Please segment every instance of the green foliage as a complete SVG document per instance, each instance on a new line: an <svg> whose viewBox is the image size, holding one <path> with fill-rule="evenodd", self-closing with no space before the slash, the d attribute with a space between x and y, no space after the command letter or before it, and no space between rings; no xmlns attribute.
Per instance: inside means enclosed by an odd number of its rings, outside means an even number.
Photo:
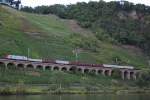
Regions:
<svg viewBox="0 0 150 100"><path fill-rule="evenodd" d="M48 6L38 6L34 8L26 6L20 9L23 11L29 12L32 13L45 14L49 14L49 13L57 15L63 18L67 18L65 16L66 11L65 13L66 9L66 6L58 4L54 4L56 5Z"/></svg>
<svg viewBox="0 0 150 100"><path fill-rule="evenodd" d="M121 57L117 56L113 56L112 59L113 63L119 65L121 65L126 64L126 63L122 61Z"/></svg>
<svg viewBox="0 0 150 100"><path fill-rule="evenodd" d="M20 9L23 11L30 12L30 13L34 12L34 9L32 7L25 6L25 7Z"/></svg>
<svg viewBox="0 0 150 100"><path fill-rule="evenodd" d="M10 87L6 87L0 91L0 94L3 95L8 95L12 94Z"/></svg>
<svg viewBox="0 0 150 100"><path fill-rule="evenodd" d="M72 43L70 44L74 46L74 48L80 48L85 50L89 50L93 52L97 52L97 51L99 48L99 42L96 40L92 38L86 37L81 36L83 35L77 34L72 34L71 36L70 34L70 38L69 42Z"/></svg>
<svg viewBox="0 0 150 100"><path fill-rule="evenodd" d="M84 75L80 73L75 74L70 72L51 71L48 70L44 71L41 70L37 71L33 70L29 71L25 70L6 70L5 72L1 71L0 76L0 80L1 82L12 83L17 83L18 92L19 91L25 90L24 89L24 84L54 84L59 85L61 84L62 86L66 86L70 84L79 83L80 85L89 84L89 85L92 84L96 83L99 84L97 83L105 84L105 85L109 84L110 78L106 77L105 78L101 75L98 76L94 75L92 76L87 74L86 76L86 74ZM18 81L19 79L19 83Z"/></svg>
<svg viewBox="0 0 150 100"><path fill-rule="evenodd" d="M111 43L116 44L119 42L113 38L109 35L107 34L105 34L104 30L100 29L96 29L95 31L94 29L95 35L96 36L98 40L107 42Z"/></svg>
<svg viewBox="0 0 150 100"><path fill-rule="evenodd" d="M42 15L26 13L17 11L10 8L4 7L3 6L0 10L1 10L0 18L2 23L3 23L2 30L0 30L0 56L2 57L8 54L23 55L27 56L27 49L30 48L30 57L33 58L45 58L56 59L74 61L76 60L75 55L72 51L77 48L80 51L78 56L78 60L82 62L89 63L99 63L114 64L114 60L113 58L117 56L121 59L122 64L128 65L132 65L136 67L141 68L148 66L147 62L147 58L145 57L141 54L136 54L137 52L134 53L129 51L128 50L116 45L117 40L112 37L108 34L104 34L107 32L104 29L100 28L96 28L94 32L96 33L94 34L85 32L87 31L82 31L77 33L73 32L68 23L68 20L63 20L53 15ZM90 4L91 9L93 6L91 5L97 4L94 2ZM81 5L85 5L84 3ZM93 29L94 31L94 27L93 25ZM148 16L147 19L149 19Z"/></svg>
<svg viewBox="0 0 150 100"><path fill-rule="evenodd" d="M120 2L113 1L115 2L107 2L103 1L95 2L91 1L87 3L83 2L82 2L72 5L68 5L66 6L62 5L42 6L34 8L35 9L31 8L35 13L49 14L49 13L57 15L62 18L74 19L78 20L79 24L83 27L85 28L89 28L93 30L98 38L102 40L107 39L114 42L118 42L124 44L134 45L139 47L143 49L145 53L149 52L150 48L148 42L150 41L147 38L149 30L148 26L150 26L150 25L145 18L145 17L149 16L150 12L150 7L142 4L138 4L134 5L133 3L126 1L122 4L120 4ZM31 11L28 11L28 7L26 7L21 10L29 12ZM104 32L95 31L101 28ZM110 36L111 38L113 40L110 40ZM108 38L104 37L109 37L109 39ZM142 34L145 33L145 35Z"/></svg>
<svg viewBox="0 0 150 100"><path fill-rule="evenodd" d="M146 70L145 72L144 70L140 77L137 81L136 84L140 87L148 87L150 83L150 70Z"/></svg>

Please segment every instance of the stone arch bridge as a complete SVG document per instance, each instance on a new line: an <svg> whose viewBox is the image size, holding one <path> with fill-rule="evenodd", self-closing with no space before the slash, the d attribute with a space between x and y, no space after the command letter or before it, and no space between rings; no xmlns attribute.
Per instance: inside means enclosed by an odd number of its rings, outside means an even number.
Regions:
<svg viewBox="0 0 150 100"><path fill-rule="evenodd" d="M16 60L4 59L0 59L0 67L4 66L7 70L9 67L10 66L14 66L19 69L21 68L22 69L40 69L44 71L47 70L55 71L53 70L64 71L74 71L75 69L80 72L84 74L85 73L89 73L91 72L97 75L111 76L115 73L115 69L114 68L98 67L81 66L69 65L60 64L48 63L37 62L25 61ZM117 69L119 70L119 74L120 76L123 80L126 79L130 80L131 79L136 80L139 75L140 71L139 70L131 69Z"/></svg>

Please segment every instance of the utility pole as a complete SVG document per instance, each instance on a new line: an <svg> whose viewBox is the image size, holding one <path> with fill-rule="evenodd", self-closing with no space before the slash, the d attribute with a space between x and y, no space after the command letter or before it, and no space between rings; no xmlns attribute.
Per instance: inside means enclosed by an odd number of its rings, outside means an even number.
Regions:
<svg viewBox="0 0 150 100"><path fill-rule="evenodd" d="M27 52L28 50L28 54L27 58L31 57L30 56L30 48L28 48Z"/></svg>
<svg viewBox="0 0 150 100"><path fill-rule="evenodd" d="M77 63L78 61L78 54L79 52L77 48L74 50L73 49L73 53L75 53L75 59Z"/></svg>
<svg viewBox="0 0 150 100"><path fill-rule="evenodd" d="M76 48L75 54L76 62L78 62L78 52Z"/></svg>

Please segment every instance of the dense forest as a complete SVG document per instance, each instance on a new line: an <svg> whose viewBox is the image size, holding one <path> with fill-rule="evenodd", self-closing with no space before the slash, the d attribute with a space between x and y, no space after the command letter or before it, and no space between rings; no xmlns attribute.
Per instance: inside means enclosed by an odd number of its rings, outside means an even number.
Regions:
<svg viewBox="0 0 150 100"><path fill-rule="evenodd" d="M142 4L136 4L136 5L132 3L127 1L123 2L124 3L114 1L110 2L106 2L101 0L102 1L96 2L91 1L87 3L83 2L81 2L76 4L68 5L62 5L58 4L49 6L39 6L34 8L28 7L24 7L20 10L33 13L44 14L54 14L62 18L69 19L74 19L78 21L78 24L85 28L87 28L91 29L98 39L104 41L108 41L113 43L120 44L130 45L142 48L142 49L145 53L149 54L150 48L150 33L149 35L150 29L150 7Z"/></svg>

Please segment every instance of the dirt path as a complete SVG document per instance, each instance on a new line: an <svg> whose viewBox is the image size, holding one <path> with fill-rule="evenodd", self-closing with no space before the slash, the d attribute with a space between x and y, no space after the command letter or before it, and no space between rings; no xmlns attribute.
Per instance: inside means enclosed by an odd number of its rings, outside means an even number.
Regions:
<svg viewBox="0 0 150 100"><path fill-rule="evenodd" d="M90 30L82 28L82 27L78 25L77 21L73 20L66 20L66 22L71 31L75 33L79 33L85 36L93 35L92 34L92 32Z"/></svg>

